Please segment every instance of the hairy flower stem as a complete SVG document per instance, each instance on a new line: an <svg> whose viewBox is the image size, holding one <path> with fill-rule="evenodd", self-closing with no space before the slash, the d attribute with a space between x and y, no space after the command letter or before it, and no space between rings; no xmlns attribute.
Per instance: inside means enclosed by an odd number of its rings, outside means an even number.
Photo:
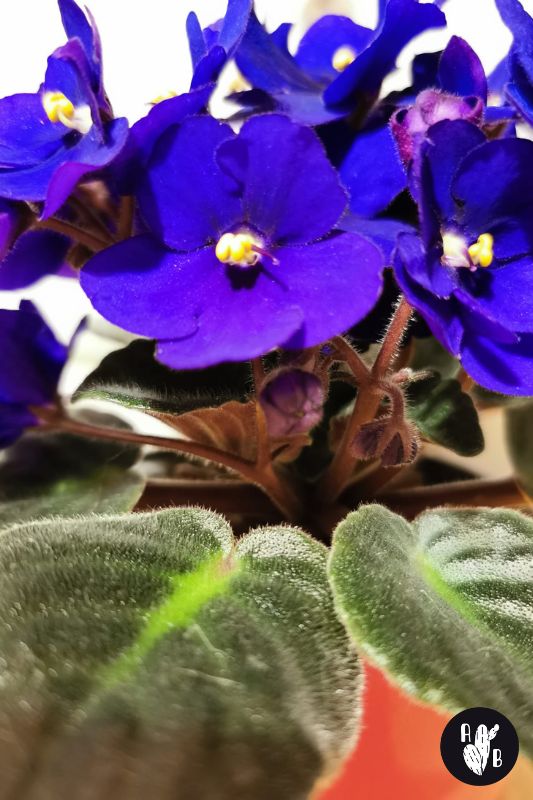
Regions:
<svg viewBox="0 0 533 800"><path fill-rule="evenodd" d="M110 238L106 240L72 223L62 220L54 218L50 218L45 220L37 221L33 227L38 230L50 230L63 235L86 247L94 252L98 252L107 248L114 241Z"/></svg>
<svg viewBox="0 0 533 800"><path fill-rule="evenodd" d="M297 520L301 514L301 502L291 487L280 479L271 464L260 464L210 446L186 440L140 434L133 431L108 427L95 426L66 417L60 409L33 408L34 413L45 423L36 430L44 431L61 431L91 438L153 446L162 449L199 457L224 466L239 474L256 485L268 494L271 500L288 520Z"/></svg>
<svg viewBox="0 0 533 800"><path fill-rule="evenodd" d="M412 316L413 310L403 296L396 309L385 335L378 355L372 369L368 370L356 352L345 342L351 353L343 352L343 357L352 370L358 383L358 393L352 415L349 421L338 449L321 483L321 492L326 502L333 502L337 500L350 481L357 459L352 452L352 444L357 433L361 426L375 418L384 394L383 381L393 366L406 329ZM335 340L335 347L339 348L338 340ZM361 365L365 368L363 372Z"/></svg>

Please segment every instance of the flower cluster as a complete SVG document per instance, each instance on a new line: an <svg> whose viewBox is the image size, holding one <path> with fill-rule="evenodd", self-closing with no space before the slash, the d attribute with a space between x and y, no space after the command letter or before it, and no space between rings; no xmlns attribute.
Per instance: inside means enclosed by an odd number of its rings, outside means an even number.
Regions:
<svg viewBox="0 0 533 800"><path fill-rule="evenodd" d="M289 24L269 32L256 17L252 0L229 0L225 17L203 30L194 13L186 21L194 75L188 92L158 97L145 117L132 125L115 116L103 85L101 43L93 20L72 0L57 0L67 40L50 55L42 84L34 94L18 94L0 100L0 289L21 289L50 273L76 276L97 312L127 331L156 341L156 359L174 370L205 368L228 361L247 361L277 350L301 353L349 332L366 343L380 339L383 314L389 315L399 293L415 310L426 335L431 332L477 384L504 394L533 395L533 145L526 133L533 120L533 22L518 0L496 0L503 22L514 36L511 51L493 75L487 76L477 55L465 40L452 35L442 52L417 54L404 90L387 94L383 88L402 50L421 32L447 26L441 2L382 0L375 31L342 16L327 15L317 20L294 47ZM18 312L0 312L0 345L10 353L0 398L8 424L2 421L0 441L12 440L11 431L33 424L31 406L50 402L64 354L46 333L34 348L37 316L25 306ZM209 112L213 92L224 85L224 67L231 61L239 71L241 88L226 91L236 113L222 122ZM27 391L13 389L16 359ZM33 368L36 351L42 352L42 369ZM25 356L31 342L31 365Z"/></svg>

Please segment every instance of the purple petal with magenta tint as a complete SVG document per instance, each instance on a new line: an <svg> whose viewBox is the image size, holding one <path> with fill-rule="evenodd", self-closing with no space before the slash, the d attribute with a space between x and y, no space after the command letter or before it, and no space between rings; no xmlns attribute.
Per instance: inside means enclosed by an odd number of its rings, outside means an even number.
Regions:
<svg viewBox="0 0 533 800"><path fill-rule="evenodd" d="M375 127L362 130L355 138L340 167L340 174L342 182L349 192L351 211L359 216L370 217L383 211L407 186L407 177L399 157L396 145L388 124L381 124Z"/></svg>
<svg viewBox="0 0 533 800"><path fill-rule="evenodd" d="M29 231L18 238L0 262L0 290L16 290L30 286L45 275L58 274L64 265L66 256L71 243L68 238L49 231Z"/></svg>
<svg viewBox="0 0 533 800"><path fill-rule="evenodd" d="M318 81L328 83L340 74L333 65L334 56L337 50L342 47L348 47L353 51L354 57L367 47L374 36L374 31L356 24L348 17L333 15L325 15L312 25L302 38L295 55L295 60L302 69Z"/></svg>
<svg viewBox="0 0 533 800"><path fill-rule="evenodd" d="M443 52L439 66L439 79L440 87L446 92L464 97L471 96L477 96L487 103L487 79L481 61L475 52L465 40L457 36L453 36Z"/></svg>
<svg viewBox="0 0 533 800"><path fill-rule="evenodd" d="M383 284L383 255L377 247L361 236L351 233L342 233L311 245L281 248L275 252L280 263L269 268L273 277L284 289L291 301L302 310L303 326L283 345L288 349L312 347L346 331L366 316L374 307L381 293Z"/></svg>
<svg viewBox="0 0 533 800"><path fill-rule="evenodd" d="M525 139L507 139L485 142L481 147L465 153L450 190L460 205L461 223L471 236L475 238L480 234L491 230L495 223L511 219L533 205L533 142Z"/></svg>
<svg viewBox="0 0 533 800"><path fill-rule="evenodd" d="M420 93L412 107L401 109L395 113L391 119L391 129L396 140L400 157L404 164L408 165L416 158L422 142L429 128L433 125L446 120L452 121L462 119L477 125L482 121L484 109L481 99L473 96L469 97L459 97L442 92L436 89L427 89Z"/></svg>
<svg viewBox="0 0 533 800"><path fill-rule="evenodd" d="M253 87L270 93L293 91L320 92L321 86L309 76L298 65L292 56L278 46L252 13L247 29L236 54L235 59L240 71Z"/></svg>
<svg viewBox="0 0 533 800"><path fill-rule="evenodd" d="M445 16L438 8L429 3L420 3L416 0L389 0L385 12L383 24L377 36L365 51L332 82L325 92L324 99L328 106L354 107L363 94L375 94L379 89L384 78L395 67L396 59L405 46L417 35L430 28L441 27L446 24Z"/></svg>
<svg viewBox="0 0 533 800"><path fill-rule="evenodd" d="M215 240L243 219L240 199L232 192L227 178L215 161L215 151L223 142L233 139L235 135L229 127L207 116L186 119L183 124L171 129L159 138L153 150L146 175L139 188L139 206L144 219L166 244L178 250L185 250L202 246L211 241Z"/></svg>
<svg viewBox="0 0 533 800"><path fill-rule="evenodd" d="M254 117L243 126L236 143L230 142L220 147L219 156L227 161L228 155L245 145L247 152L242 204L244 220L263 233L269 241L280 245L310 242L329 233L341 216L347 204L346 195L317 135L311 129L296 124L284 116L274 114Z"/></svg>
<svg viewBox="0 0 533 800"><path fill-rule="evenodd" d="M466 332L464 340L461 359L462 364L467 373L472 376L477 383L490 390L504 394L518 396L533 396L533 335L529 334L522 335L518 343L508 344L497 343L488 338L481 337L472 332Z"/></svg>
<svg viewBox="0 0 533 800"><path fill-rule="evenodd" d="M195 277L198 263L203 264L206 250L180 255L168 250L151 236L141 235L117 244L99 253L89 260L80 273L80 284L94 306L105 318L128 331L152 338L167 338L187 336L194 333L197 328L194 304L191 316L188 312L193 301L184 304L183 297L198 290L199 284ZM198 296L197 303L209 299Z"/></svg>
<svg viewBox="0 0 533 800"><path fill-rule="evenodd" d="M86 176L107 166L119 155L126 143L128 134L128 121L124 118L118 118L108 123L105 128L105 144L101 143L99 135L91 136L92 131L80 139L78 145L67 151L67 155L63 162L53 172L46 190L45 204L42 214L42 220L56 213L68 198L79 181ZM2 178L0 174L0 187Z"/></svg>
<svg viewBox="0 0 533 800"><path fill-rule="evenodd" d="M37 405L50 402L55 395L57 384L67 356L67 348L58 342L50 329L32 304L23 300L19 310L15 311L0 309L0 346L2 354L2 370L0 370L0 403Z"/></svg>
<svg viewBox="0 0 533 800"><path fill-rule="evenodd" d="M18 94L0 99L0 167L27 167L53 156L62 146L62 139L64 132L64 128L50 122L44 110L42 100L42 93L36 94Z"/></svg>

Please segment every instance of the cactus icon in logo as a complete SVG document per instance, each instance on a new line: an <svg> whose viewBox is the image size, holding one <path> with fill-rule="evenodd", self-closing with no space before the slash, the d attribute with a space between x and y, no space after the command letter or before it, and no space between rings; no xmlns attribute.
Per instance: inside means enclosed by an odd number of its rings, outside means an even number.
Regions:
<svg viewBox="0 0 533 800"><path fill-rule="evenodd" d="M463 751L463 755L465 762L469 769L477 775L482 775L487 765L491 748L491 742L496 735L499 729L499 724L494 725L489 731L486 725L482 724L477 727L474 744L470 743L466 744ZM493 759L495 766L501 765L501 752L498 748L493 751ZM462 727L463 728L470 728L466 722Z"/></svg>
<svg viewBox="0 0 533 800"><path fill-rule="evenodd" d="M446 768L456 778L465 784L484 786L498 782L510 772L516 763L519 751L518 737L511 721L495 709L478 707L464 710L452 718L445 727L441 739L441 755Z"/></svg>

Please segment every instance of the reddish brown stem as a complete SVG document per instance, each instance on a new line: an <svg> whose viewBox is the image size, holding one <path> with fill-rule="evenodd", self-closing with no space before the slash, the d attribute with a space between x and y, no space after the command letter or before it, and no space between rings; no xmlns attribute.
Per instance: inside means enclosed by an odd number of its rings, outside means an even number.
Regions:
<svg viewBox="0 0 533 800"><path fill-rule="evenodd" d="M411 318L413 310L409 303L402 297L395 311L384 338L379 352L375 362L372 368L372 374L378 379L386 376L394 364L404 335Z"/></svg>
<svg viewBox="0 0 533 800"><path fill-rule="evenodd" d="M91 425L65 417L61 411L42 408L33 408L34 413L45 423L40 429L62 431L93 438L152 446L202 458L222 465L232 470L261 488L269 495L272 501L288 519L294 520L301 514L301 503L296 493L287 482L283 482L269 463L260 465L238 456L213 447L186 440L140 434L129 430L110 428Z"/></svg>
<svg viewBox="0 0 533 800"><path fill-rule="evenodd" d="M88 231L83 229L72 223L54 218L38 221L34 224L34 228L54 231L63 235L86 247L94 252L98 252L106 248L112 243L112 239L105 240Z"/></svg>

